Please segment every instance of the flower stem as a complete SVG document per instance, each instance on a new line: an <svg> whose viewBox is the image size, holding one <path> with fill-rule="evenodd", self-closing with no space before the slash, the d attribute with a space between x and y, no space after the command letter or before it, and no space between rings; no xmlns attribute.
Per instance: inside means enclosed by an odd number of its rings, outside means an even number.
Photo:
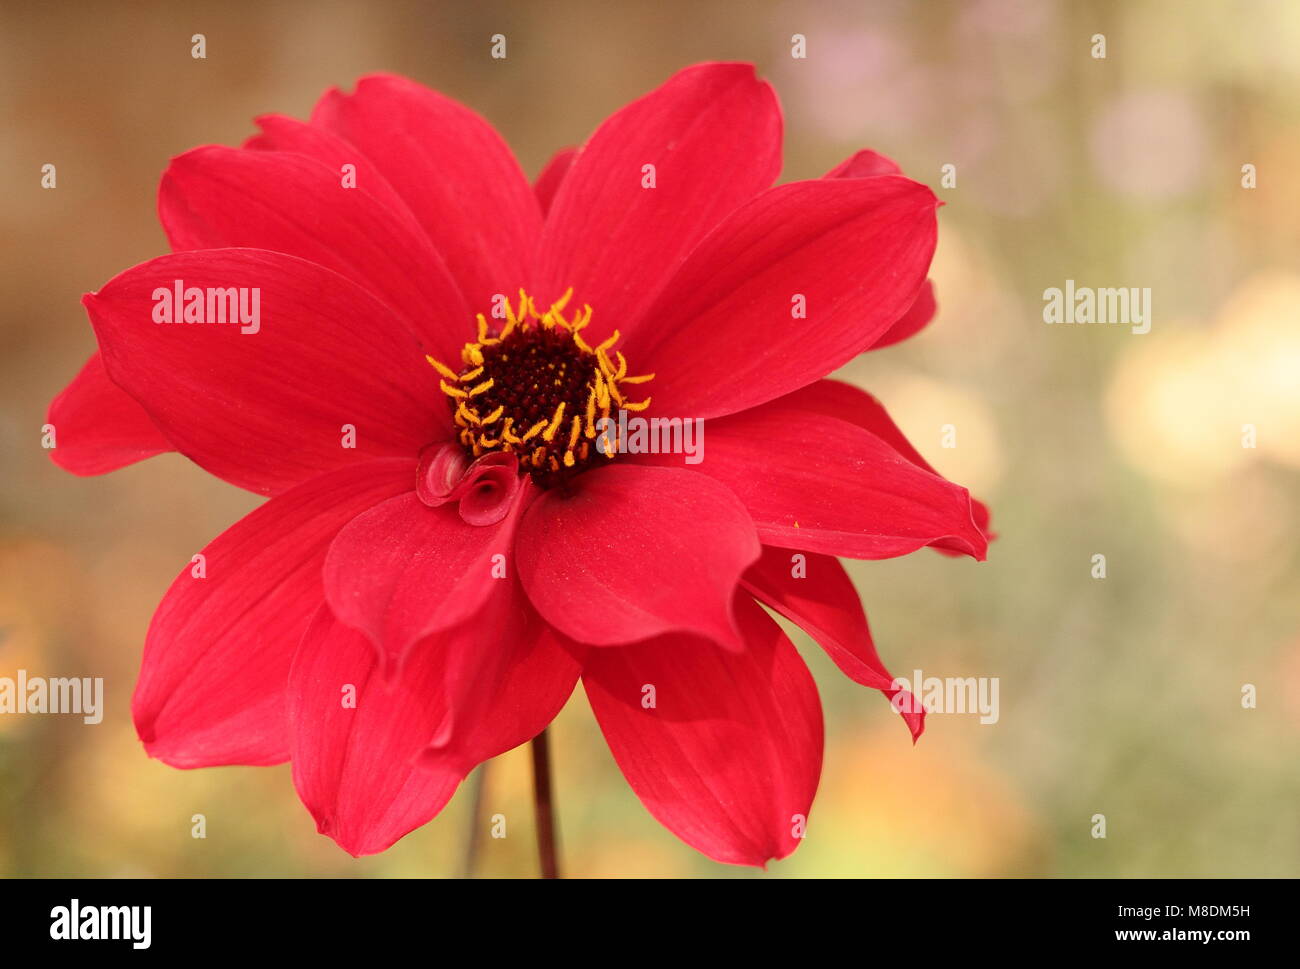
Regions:
<svg viewBox="0 0 1300 969"><path fill-rule="evenodd" d="M486 799L486 787L489 762L485 761L479 765L470 778L469 784L472 794L472 804L469 820L469 826L462 863L462 878L475 878L481 853L482 839L481 835L482 821Z"/></svg>
<svg viewBox="0 0 1300 969"><path fill-rule="evenodd" d="M559 877L557 840L555 829L555 816L552 797L549 742L548 733L544 730L531 741L537 838L542 878L554 879Z"/></svg>

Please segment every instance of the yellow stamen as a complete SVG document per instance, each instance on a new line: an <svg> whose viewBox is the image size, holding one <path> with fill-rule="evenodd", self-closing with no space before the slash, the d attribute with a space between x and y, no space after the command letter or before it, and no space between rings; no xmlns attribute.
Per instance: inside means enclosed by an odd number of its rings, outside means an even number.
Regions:
<svg viewBox="0 0 1300 969"><path fill-rule="evenodd" d="M615 329L611 335L597 347L597 351L607 351L619 340L620 336L619 330Z"/></svg>
<svg viewBox="0 0 1300 969"><path fill-rule="evenodd" d="M459 379L458 375L448 367L430 355L426 355L426 359L435 369L438 373L448 380L453 382Z"/></svg>
<svg viewBox="0 0 1300 969"><path fill-rule="evenodd" d="M615 380L616 369L610 360L603 346L596 348L596 353L599 365L608 380Z"/></svg>
<svg viewBox="0 0 1300 969"><path fill-rule="evenodd" d="M549 443L553 440L558 429L560 423L563 419L564 410L567 402L561 401L550 424L542 434L543 439Z"/></svg>
<svg viewBox="0 0 1300 969"><path fill-rule="evenodd" d="M557 314L562 313L573 295L573 287L569 286L560 298L551 304L551 310Z"/></svg>

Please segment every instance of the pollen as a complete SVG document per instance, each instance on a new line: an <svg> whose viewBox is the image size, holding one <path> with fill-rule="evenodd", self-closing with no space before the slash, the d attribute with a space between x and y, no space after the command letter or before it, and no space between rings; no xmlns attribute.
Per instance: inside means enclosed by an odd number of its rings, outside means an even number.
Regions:
<svg viewBox="0 0 1300 969"><path fill-rule="evenodd" d="M529 473L537 484L547 488L563 484L577 474L617 456L617 410L642 411L650 404L649 396L632 402L627 396L655 375L630 375L626 356L614 347L620 339L617 329L594 347L582 335L593 317L590 305L565 316L572 288L542 313L522 288L516 306L504 300L505 323L477 315L477 340L464 344L459 371L429 356L466 452L472 459L494 451L515 453L522 471ZM596 447L596 436L602 435L606 447Z"/></svg>

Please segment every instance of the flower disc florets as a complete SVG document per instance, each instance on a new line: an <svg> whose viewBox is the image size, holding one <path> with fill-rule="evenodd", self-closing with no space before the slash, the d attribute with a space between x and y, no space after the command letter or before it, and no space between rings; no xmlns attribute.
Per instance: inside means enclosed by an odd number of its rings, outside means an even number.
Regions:
<svg viewBox="0 0 1300 969"><path fill-rule="evenodd" d="M613 348L620 338L617 329L599 345L590 346L581 335L593 317L590 305L569 319L564 314L572 289L540 315L532 299L520 289L518 310L504 299L505 322L496 335L484 315L478 314L478 341L467 343L462 351L462 368L458 373L431 357L427 358L442 376L441 389L447 395L462 444L473 459L495 451L517 454L520 468L543 487L553 487L601 461L613 459L617 452L617 440L612 447L597 448L596 437L612 424L601 424L616 410L642 411L651 400L628 401L625 388L651 380L654 374L630 376L625 355Z"/></svg>

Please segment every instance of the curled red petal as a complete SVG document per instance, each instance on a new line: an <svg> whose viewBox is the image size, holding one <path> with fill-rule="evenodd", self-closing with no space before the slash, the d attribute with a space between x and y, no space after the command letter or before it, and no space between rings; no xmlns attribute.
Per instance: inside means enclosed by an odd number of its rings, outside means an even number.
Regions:
<svg viewBox="0 0 1300 969"><path fill-rule="evenodd" d="M469 465L469 460L462 446L452 443L436 443L427 446L421 451L417 469L416 493L422 503L430 507L437 507L459 497L457 490Z"/></svg>
<svg viewBox="0 0 1300 969"><path fill-rule="evenodd" d="M455 501L463 521L471 525L485 526L496 524L507 515L521 483L516 454L503 452L489 452L470 462L459 444L432 444L423 449L417 473L416 494L426 506L436 507Z"/></svg>
<svg viewBox="0 0 1300 969"><path fill-rule="evenodd" d="M519 476L517 456L511 453L494 452L477 458L467 471L461 485L463 491L459 500L459 513L466 523L477 526L490 526L502 521L513 507L515 497L523 484L523 479Z"/></svg>

